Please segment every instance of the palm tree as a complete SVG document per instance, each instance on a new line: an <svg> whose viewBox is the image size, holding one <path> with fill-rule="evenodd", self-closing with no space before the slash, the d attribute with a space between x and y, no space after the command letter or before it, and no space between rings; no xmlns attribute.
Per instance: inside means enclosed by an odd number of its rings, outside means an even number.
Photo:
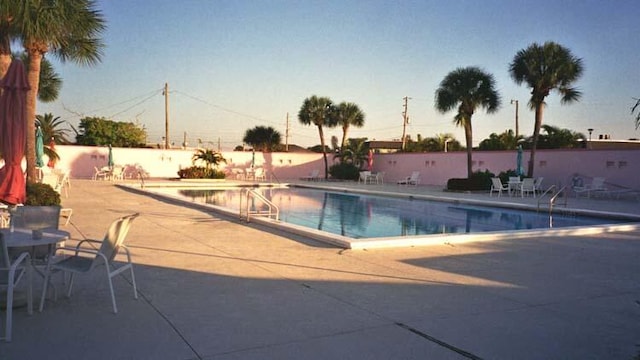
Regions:
<svg viewBox="0 0 640 360"><path fill-rule="evenodd" d="M531 44L528 48L518 51L510 65L510 74L513 80L519 85L524 83L531 88L531 97L529 101L529 107L535 111L535 121L530 154L530 161L528 167L528 176L532 177L534 172L535 154L543 118L545 99L552 90L556 90L562 97L560 103L565 104L579 100L582 93L571 85L583 74L582 60L576 57L566 48L554 42L547 42L542 45L535 43Z"/></svg>
<svg viewBox="0 0 640 360"><path fill-rule="evenodd" d="M43 133L43 139L49 139L54 138L56 144L68 144L72 143L67 139L69 129L65 129L59 128L67 122L62 120L61 121L60 117L55 117L50 113L46 113L43 115L36 115L36 125L40 127Z"/></svg>
<svg viewBox="0 0 640 360"><path fill-rule="evenodd" d="M325 126L329 128L335 127L337 124L336 114L337 112L329 97L319 97L315 95L305 99L298 113L298 118L301 123L305 125L313 125L317 126L320 138L325 168L325 179L328 179L328 163L327 159L323 128Z"/></svg>
<svg viewBox="0 0 640 360"><path fill-rule="evenodd" d="M542 134L539 135L538 148L543 149L577 148L585 146L587 140L584 134L567 129L561 129L561 128L545 124L541 126Z"/></svg>
<svg viewBox="0 0 640 360"><path fill-rule="evenodd" d="M459 68L449 73L442 81L436 91L435 108L442 113L447 112L457 107L458 112L454 118L454 123L458 126L464 127L467 152L467 169L468 177L472 176L472 117L478 106L486 109L487 113L492 113L496 112L500 105L500 98L495 86L495 82L493 76L476 67L468 67L464 68Z"/></svg>
<svg viewBox="0 0 640 360"><path fill-rule="evenodd" d="M366 164L368 157L369 148L366 142L367 138L352 138L348 140L347 145L342 147L340 150L334 157L339 159L341 163L347 163L352 164L356 167L360 169Z"/></svg>
<svg viewBox="0 0 640 360"><path fill-rule="evenodd" d="M255 128L246 130L243 142L252 146L255 150L262 151L272 151L280 144L281 140L281 134L272 127L256 126Z"/></svg>
<svg viewBox="0 0 640 360"><path fill-rule="evenodd" d="M39 101L47 103L57 100L62 86L62 80L57 72L56 72L51 63L47 58L42 58L39 78L38 99ZM29 59L27 54L23 52L19 55L14 55L14 57L20 56L21 60L26 65L26 69L28 72Z"/></svg>
<svg viewBox="0 0 640 360"><path fill-rule="evenodd" d="M103 43L99 37L100 33L105 29L105 22L100 11L95 9L95 2L91 0L64 0L45 2L37 0L5 0L2 7L8 26L7 32L11 38L20 40L29 58L27 75L30 89L27 93L27 145L26 149L27 169L27 179L31 182L36 180L35 161L35 128L34 121L36 114L36 96L39 92L39 83L42 59L46 53L52 53L64 62L69 60L82 65L92 65L98 63L102 54Z"/></svg>
<svg viewBox="0 0 640 360"><path fill-rule="evenodd" d="M636 114L635 121L635 127L637 131L640 126L640 111ZM637 101L636 102L635 104L631 109L631 114L633 115L636 110L640 105L640 99L633 98Z"/></svg>
<svg viewBox="0 0 640 360"><path fill-rule="evenodd" d="M337 110L337 117L338 125L342 126L343 134L340 148L344 148L347 142L347 133L350 127L350 126L361 127L364 125L365 119L365 115L355 103L343 102L338 105Z"/></svg>
<svg viewBox="0 0 640 360"><path fill-rule="evenodd" d="M217 167L221 163L226 163L226 159L222 155L222 154L213 150L209 149L198 149L192 158L192 162L199 161L204 162L207 169L211 169L212 166Z"/></svg>

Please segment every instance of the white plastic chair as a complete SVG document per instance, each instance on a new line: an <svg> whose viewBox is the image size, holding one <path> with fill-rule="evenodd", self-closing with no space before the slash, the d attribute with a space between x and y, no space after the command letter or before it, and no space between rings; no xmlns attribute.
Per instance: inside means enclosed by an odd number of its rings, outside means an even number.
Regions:
<svg viewBox="0 0 640 360"><path fill-rule="evenodd" d="M498 192L498 196L500 197L502 193L502 191L509 191L509 185L507 184L502 184L500 178L494 177L495 178L491 178L492 182L492 185L490 191L490 196L492 196L493 192Z"/></svg>
<svg viewBox="0 0 640 360"><path fill-rule="evenodd" d="M412 185L417 186L420 182L420 172L418 171L413 171L411 175L411 176L397 182L397 184L402 185Z"/></svg>
<svg viewBox="0 0 640 360"><path fill-rule="evenodd" d="M6 290L6 298L5 323L4 336L0 338L8 342L12 340L12 325L13 299L14 289L19 283L26 273L27 279L27 298L28 314L31 315L33 311L32 280L32 268L30 265L30 256L28 252L22 252L15 260L11 261L4 238L2 233L0 233L0 288Z"/></svg>
<svg viewBox="0 0 640 360"><path fill-rule="evenodd" d="M319 179L319 175L320 171L316 169L314 169L309 175L305 177L301 177L301 180L315 181Z"/></svg>
<svg viewBox="0 0 640 360"><path fill-rule="evenodd" d="M39 311L43 311L47 287L49 278L53 272L61 271L70 273L67 297L71 296L74 278L75 274L81 274L90 272L104 264L110 290L113 312L117 314L117 306L112 282L112 278L126 270L130 270L131 277L134 294L134 298L138 298L134 272L129 249L124 245L124 241L129 230L131 223L139 214L137 213L119 218L112 223L102 241L89 239L80 241L75 248L58 248L73 252L75 255L70 255L55 263L50 262L47 267L44 285L41 298ZM120 249L124 250L127 260L126 264L120 266L116 266L115 259ZM87 244L96 244L100 248L86 248Z"/></svg>
<svg viewBox="0 0 640 360"><path fill-rule="evenodd" d="M524 178L522 181L520 189L521 191L521 196L524 197L526 193L527 194L531 194L535 199L536 195L536 190L533 178Z"/></svg>

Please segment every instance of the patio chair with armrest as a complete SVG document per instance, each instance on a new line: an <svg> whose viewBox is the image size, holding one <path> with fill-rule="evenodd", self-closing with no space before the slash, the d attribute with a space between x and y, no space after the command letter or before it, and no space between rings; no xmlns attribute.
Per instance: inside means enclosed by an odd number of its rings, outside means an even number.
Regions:
<svg viewBox="0 0 640 360"><path fill-rule="evenodd" d="M132 221L140 215L136 213L119 218L112 223L102 241L89 239L80 241L75 248L63 248L66 250L74 253L57 262L51 262L47 265L46 274L39 310L43 310L47 288L48 280L52 273L60 271L70 273L69 286L68 284L67 297L71 296L72 289L75 275L80 274L89 273L104 264L112 301L113 312L117 314L117 306L113 287L112 278L126 270L130 271L133 290L135 299L138 298L134 272L129 249L124 245L124 241L130 228ZM115 258L121 249L125 252L127 261L124 265L116 266Z"/></svg>
<svg viewBox="0 0 640 360"><path fill-rule="evenodd" d="M12 338L12 318L14 289L26 274L27 280L27 300L28 314L31 315L33 311L32 282L32 268L29 264L30 260L30 256L28 252L22 252L12 261L9 255L3 234L0 232L0 289L6 291L5 323L3 336L0 339L10 342Z"/></svg>
<svg viewBox="0 0 640 360"><path fill-rule="evenodd" d="M593 194L601 193L604 194L606 193L607 189L604 184L606 179L602 177L594 177L591 183L584 186L576 186L572 188L577 198L579 194L587 193L586 194L588 198Z"/></svg>
<svg viewBox="0 0 640 360"><path fill-rule="evenodd" d="M413 171L411 175L412 176L407 177L404 179L398 181L397 184L402 185L412 185L417 186L420 182L420 172L418 171Z"/></svg>
<svg viewBox="0 0 640 360"><path fill-rule="evenodd" d="M534 180L533 178L524 178L520 186L521 196L523 197L527 194L531 194L535 199L536 195L536 190Z"/></svg>
<svg viewBox="0 0 640 360"><path fill-rule="evenodd" d="M493 192L498 192L498 196L500 197L502 193L502 191L506 191L510 190L508 184L502 184L500 178L494 177L495 178L491 178L492 184L490 191L490 196L492 196Z"/></svg>
<svg viewBox="0 0 640 360"><path fill-rule="evenodd" d="M308 176L302 177L301 176L301 180L303 180L314 181L319 180L319 176L320 172L318 169L314 169Z"/></svg>

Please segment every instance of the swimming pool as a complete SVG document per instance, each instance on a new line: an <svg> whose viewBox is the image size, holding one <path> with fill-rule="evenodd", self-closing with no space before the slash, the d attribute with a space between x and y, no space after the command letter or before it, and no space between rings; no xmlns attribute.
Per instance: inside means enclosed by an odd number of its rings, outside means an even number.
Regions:
<svg viewBox="0 0 640 360"><path fill-rule="evenodd" d="M298 228L311 229L315 235L319 232L332 234L341 238L352 239L349 243L362 243L362 240L382 241L392 238L411 238L438 235L481 234L512 233L517 230L520 234L534 230L572 228L582 229L607 224L622 224L631 220L556 214L550 217L547 212L539 212L465 204L460 202L449 202L367 195L363 194L293 187L264 187L255 189L280 208L280 221ZM151 191L195 203L204 204L227 209L231 212L238 214L242 189L191 189L159 188ZM253 202L254 209L260 209L262 204L258 202Z"/></svg>

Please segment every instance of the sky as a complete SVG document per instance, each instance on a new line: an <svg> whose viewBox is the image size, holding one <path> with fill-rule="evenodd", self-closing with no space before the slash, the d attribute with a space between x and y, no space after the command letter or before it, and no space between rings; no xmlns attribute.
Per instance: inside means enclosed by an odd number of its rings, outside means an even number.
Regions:
<svg viewBox="0 0 640 360"><path fill-rule="evenodd" d="M330 97L334 103L355 102L366 115L363 128L351 128L348 137L365 137L371 140L400 140L403 132L403 97L409 97L407 134L414 139L451 133L464 144L464 132L453 124L454 111L442 114L433 109L435 92L441 80L458 67L476 66L493 75L502 101L500 109L491 115L480 110L472 117L474 145L493 134L515 128L515 107L510 100L519 100L519 132L527 137L533 132L534 114L529 108L530 89L516 84L509 76L508 68L516 53L534 43L557 42L583 60L584 74L574 85L583 93L580 102L562 106L557 92L548 96L543 123L587 134L592 127L594 139L603 133L614 139L640 138L630 111L640 93L639 3L635 0L564 0L560 1L490 0L387 1L243 0L103 0L96 3L108 24L102 38L106 46L100 63L91 67L61 62L49 55L64 84L57 102L38 105L37 113L52 113L76 127L83 116L94 116L140 124L147 130L149 143L161 143L165 132L165 107L164 84L168 84L169 131L171 142L179 147L185 136L190 147L200 142L229 151L241 143L246 131L256 126L271 126L281 133L284 142L289 117L289 143L306 147L320 144L317 128L301 124L296 116L305 98L313 95ZM325 141L329 144L332 136L342 137L341 128L325 129Z"/></svg>

